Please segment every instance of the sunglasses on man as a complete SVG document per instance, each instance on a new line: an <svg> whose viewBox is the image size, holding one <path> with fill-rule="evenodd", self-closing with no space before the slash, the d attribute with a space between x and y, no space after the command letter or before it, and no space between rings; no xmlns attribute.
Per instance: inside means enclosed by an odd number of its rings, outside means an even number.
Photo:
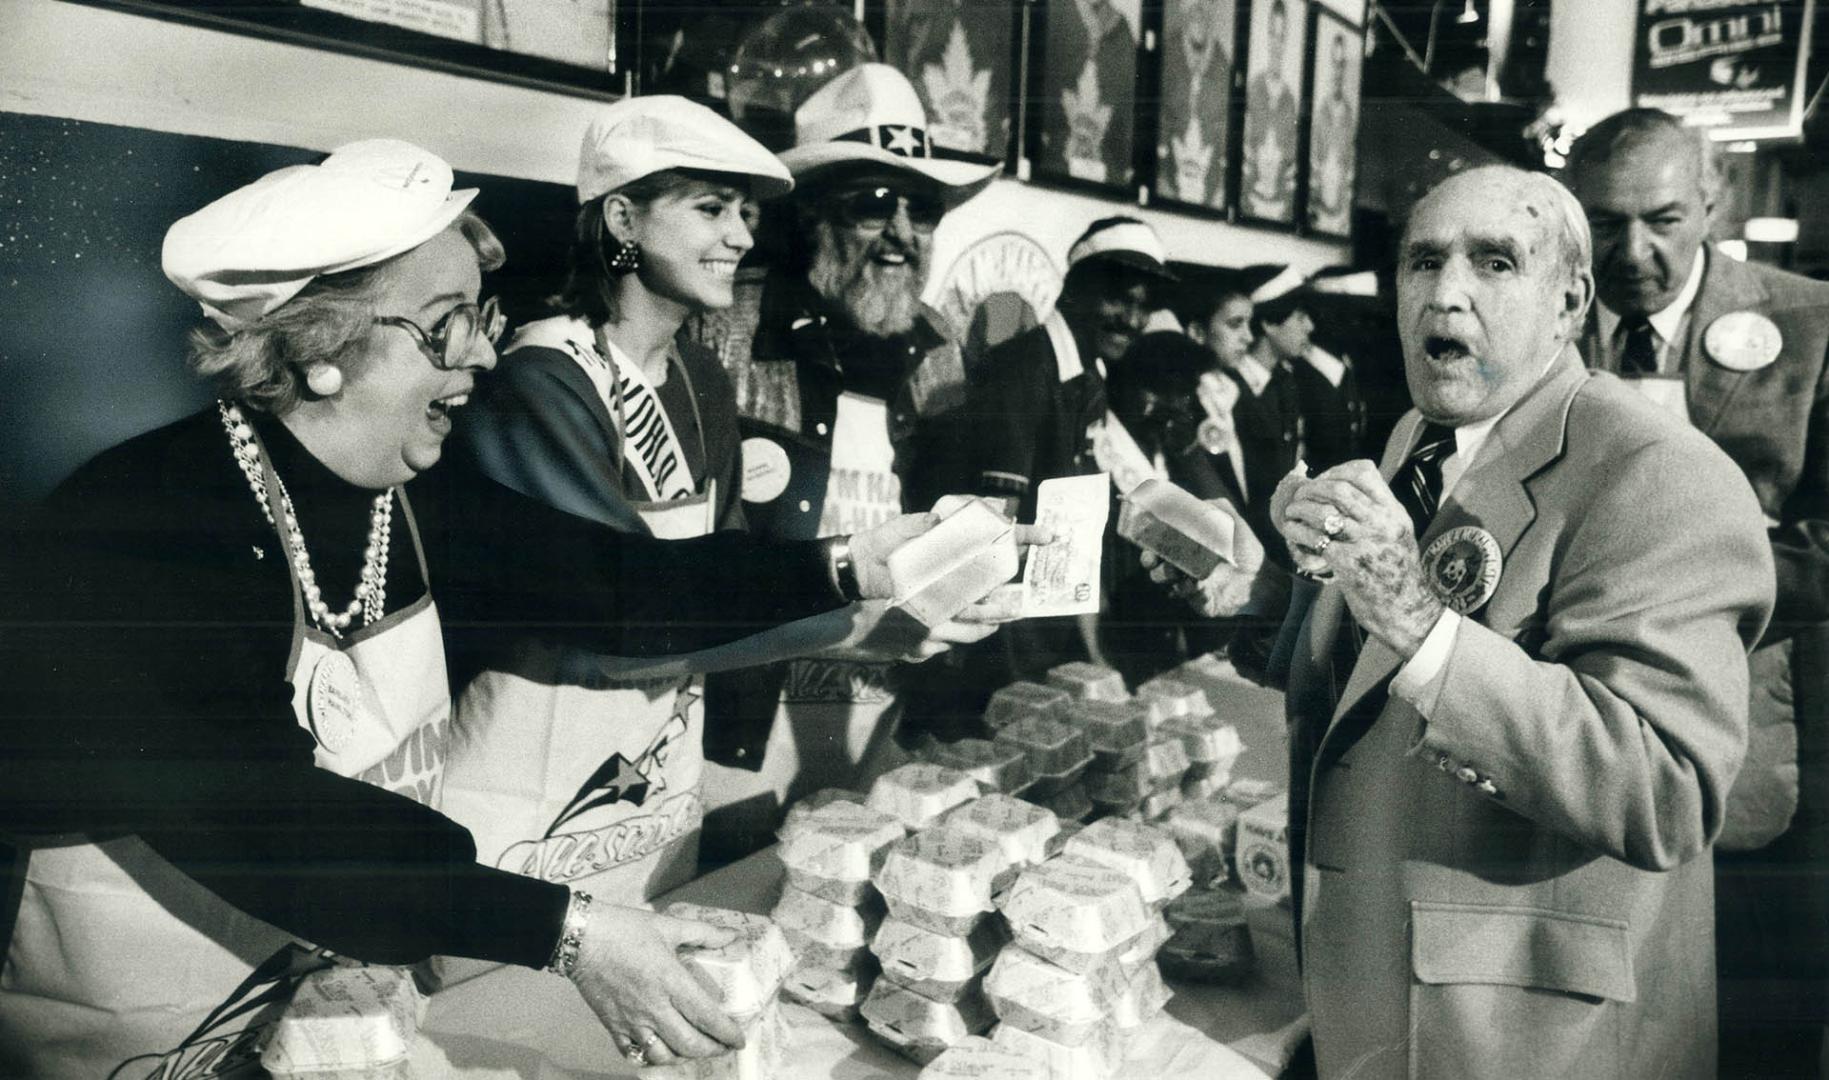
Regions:
<svg viewBox="0 0 1829 1080"><path fill-rule="evenodd" d="M911 192L887 185L874 185L841 191L830 197L829 201L841 221L852 227L874 230L884 230L900 209L905 207L911 225L922 232L934 230L945 213L944 203L936 194L918 191Z"/></svg>

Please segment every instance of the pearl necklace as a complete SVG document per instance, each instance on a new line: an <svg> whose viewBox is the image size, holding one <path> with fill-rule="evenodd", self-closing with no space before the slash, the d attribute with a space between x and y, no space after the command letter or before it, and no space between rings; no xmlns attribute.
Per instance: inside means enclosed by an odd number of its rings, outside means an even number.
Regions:
<svg viewBox="0 0 1829 1080"><path fill-rule="evenodd" d="M236 461L267 521L279 532L289 551L309 613L319 626L339 639L360 612L364 626L381 619L385 606L385 586L390 545L393 505L392 488L383 491L374 498L361 578L351 602L341 612L331 612L317 584L295 510L283 480L275 472L284 529L274 520L254 432L236 405L218 400L218 409Z"/></svg>

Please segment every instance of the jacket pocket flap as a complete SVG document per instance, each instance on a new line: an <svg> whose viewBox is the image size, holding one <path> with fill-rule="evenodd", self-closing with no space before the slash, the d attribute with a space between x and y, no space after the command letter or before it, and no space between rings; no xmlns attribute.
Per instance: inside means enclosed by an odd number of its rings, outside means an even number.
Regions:
<svg viewBox="0 0 1829 1080"><path fill-rule="evenodd" d="M1502 907L1413 901L1412 963L1416 977L1425 984L1491 984L1538 988L1622 1002L1634 1002L1636 993L1628 926L1624 921L1528 907Z"/></svg>

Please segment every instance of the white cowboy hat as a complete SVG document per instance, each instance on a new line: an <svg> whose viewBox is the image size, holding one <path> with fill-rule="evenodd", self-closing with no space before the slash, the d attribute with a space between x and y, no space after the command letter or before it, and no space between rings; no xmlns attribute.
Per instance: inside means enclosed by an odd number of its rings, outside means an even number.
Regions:
<svg viewBox="0 0 1829 1080"><path fill-rule="evenodd" d="M946 202L955 206L981 191L1001 170L1001 162L937 156L927 129L927 117L913 86L901 72L887 64L867 63L843 73L809 97L795 113L795 145L779 155L797 181L804 181L814 174L842 165L873 164L912 172L946 187Z"/></svg>

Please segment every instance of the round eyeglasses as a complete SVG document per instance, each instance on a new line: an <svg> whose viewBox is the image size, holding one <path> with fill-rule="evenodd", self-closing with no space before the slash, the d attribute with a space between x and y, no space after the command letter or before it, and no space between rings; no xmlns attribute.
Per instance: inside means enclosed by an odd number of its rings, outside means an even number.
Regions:
<svg viewBox="0 0 1829 1080"><path fill-rule="evenodd" d="M441 370L455 370L464 366L479 337L492 347L499 341L507 320L500 310L498 297L491 296L480 305L466 302L456 305L428 330L404 316L375 316L372 322L406 329L430 362Z"/></svg>

